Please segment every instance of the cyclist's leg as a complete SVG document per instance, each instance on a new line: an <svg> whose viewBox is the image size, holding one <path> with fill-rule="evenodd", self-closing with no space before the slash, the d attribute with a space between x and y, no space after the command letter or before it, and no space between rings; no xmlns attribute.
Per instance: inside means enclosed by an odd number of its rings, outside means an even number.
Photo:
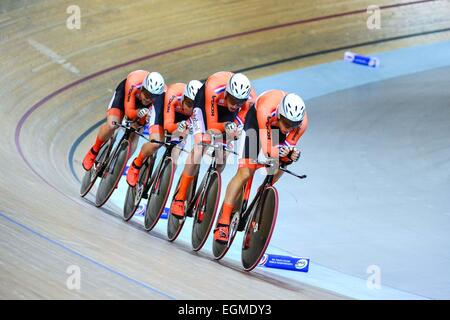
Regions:
<svg viewBox="0 0 450 320"><path fill-rule="evenodd" d="M232 211L233 211L236 199L241 191L246 182L253 176L257 168L253 165L240 164L237 172L233 178L232 178L227 187L223 205L223 211L219 222L223 224L229 224Z"/></svg>
<svg viewBox="0 0 450 320"><path fill-rule="evenodd" d="M227 156L230 154L221 148L216 150L216 164L217 164L216 168L218 172L222 173L225 167L226 163ZM227 141L226 140L226 136L227 135L223 134L222 138L219 138L215 141L224 142L229 142Z"/></svg>
<svg viewBox="0 0 450 320"><path fill-rule="evenodd" d="M192 150L187 157L180 181L179 189L176 195L175 200L182 201L186 200L187 192L193 180L196 173L198 172L204 149L201 145L197 144L202 141L202 134L195 136L194 137L195 142Z"/></svg>
<svg viewBox="0 0 450 320"><path fill-rule="evenodd" d="M111 138L115 131L117 127L112 123L122 121L124 114L125 85L126 78L118 85L108 106L107 116L106 123L101 126L96 137L95 143L91 147L85 157L83 161L83 166L85 170L90 170L95 161L97 155L102 145Z"/></svg>
<svg viewBox="0 0 450 320"><path fill-rule="evenodd" d="M90 170L95 161L98 154L100 150L104 143L110 139L116 130L116 126L113 125L114 122L120 122L123 117L120 113L119 109L111 109L109 110L119 111L114 113L109 111L106 119L106 123L101 126L99 130L94 143L89 150L85 156L82 165L85 170Z"/></svg>
<svg viewBox="0 0 450 320"><path fill-rule="evenodd" d="M274 176L273 184L274 183L276 183L281 177L283 173L284 172L280 170L279 171L278 166L276 166L269 170L273 171L271 172ZM282 145L287 145L285 141L286 141L286 135L281 133L279 133L279 144ZM279 161L282 161L282 159L279 159ZM268 170L267 170L268 172L270 171Z"/></svg>
<svg viewBox="0 0 450 320"><path fill-rule="evenodd" d="M229 225L232 212L233 212L235 201L246 182L253 176L257 168L257 164L253 162L258 158L259 144L259 135L258 125L256 117L256 112L253 107L247 114L243 133L244 137L244 143L240 152L239 167L236 175L232 178L227 187L223 205L222 213L219 220L219 223L225 225Z"/></svg>
<svg viewBox="0 0 450 320"><path fill-rule="evenodd" d="M125 92L125 88L126 78L118 85L114 93L108 106L107 115L107 122L103 125L101 127L97 136L97 140L98 139L104 142L111 138L115 131L117 127L112 123L116 122L120 123L124 116L124 106Z"/></svg>
<svg viewBox="0 0 450 320"><path fill-rule="evenodd" d="M161 146L161 144L149 142L145 142L142 146L140 151L138 155L134 160L135 164L140 167L146 159L154 154L158 151ZM149 130L150 135L149 136L149 140L163 141L164 136L163 131L161 126L157 125L152 125ZM135 148L137 145L137 138L136 141L132 153L134 153ZM138 137L137 135L133 135L133 139Z"/></svg>
<svg viewBox="0 0 450 320"><path fill-rule="evenodd" d="M175 200L180 201L184 201L186 198L187 191L194 178L194 177L198 170L203 155L204 149L202 145L199 144L202 142L207 142L211 141L210 135L205 133L205 128L206 128L204 119L205 119L203 110L199 108L194 108L192 118L193 116L193 124L194 144L193 148L191 152L187 157L185 166L181 177L179 189L175 198Z"/></svg>
<svg viewBox="0 0 450 320"><path fill-rule="evenodd" d="M175 165L178 165L179 157L181 153L181 150L184 149L185 144L186 146L186 141L188 137L189 131L187 131L184 133L180 133L176 131L172 134L172 141L181 141L177 146L177 147L172 149L172 151L171 156Z"/></svg>
<svg viewBox="0 0 450 320"><path fill-rule="evenodd" d="M139 176L140 170L142 166L146 159L152 155L157 152L161 145L156 143L146 142L142 147L137 157L133 161L128 171L127 176L127 183L132 187L136 186ZM154 117L151 116L149 134L150 132L150 140L155 139L153 140L161 141L163 137L163 133L162 126L154 122ZM131 138L132 148L131 154L132 152L133 154L136 148L139 136L134 133ZM134 125L143 127L140 129L143 130L145 124L145 120L143 119Z"/></svg>

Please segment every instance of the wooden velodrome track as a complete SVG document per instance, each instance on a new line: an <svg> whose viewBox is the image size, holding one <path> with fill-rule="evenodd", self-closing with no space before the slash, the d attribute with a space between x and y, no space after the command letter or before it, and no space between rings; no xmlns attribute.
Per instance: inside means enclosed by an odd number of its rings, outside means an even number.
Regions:
<svg viewBox="0 0 450 320"><path fill-rule="evenodd" d="M240 271L238 264L227 267L214 262L205 254L193 254L187 246L148 234L116 217L120 209L109 205L99 210L78 196L79 185L72 173L68 161L68 153L73 143L81 134L104 117L107 104L116 85L131 71L137 69L157 70L162 73L168 83L203 78L218 70L247 70L250 79L304 66L342 58L342 47L368 43L359 47L360 52L396 48L450 37L450 33L441 30L448 27L449 1L376 1L382 8L382 26L380 30L369 31L366 26L366 9L374 0L344 1L323 0L311 1L194 1L188 2L135 0L125 1L76 0L81 12L81 30L66 29L67 9L71 1L36 1L0 1L1 104L0 165L1 169L0 200L1 243L0 248L0 299L104 298L201 299L333 299L342 297L336 294L278 277L269 277L257 271L250 274ZM79 265L82 273L82 291L72 291L66 287L68 265ZM93 138L92 134L81 143L74 156L76 174L81 175L80 161Z"/></svg>

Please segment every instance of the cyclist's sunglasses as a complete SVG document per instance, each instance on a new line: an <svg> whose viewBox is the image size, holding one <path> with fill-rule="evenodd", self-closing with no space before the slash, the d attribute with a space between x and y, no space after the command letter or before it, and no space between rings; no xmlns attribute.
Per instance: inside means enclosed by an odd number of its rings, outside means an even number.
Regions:
<svg viewBox="0 0 450 320"><path fill-rule="evenodd" d="M279 115L279 119L288 130L292 130L293 129L300 126L302 122L302 121L295 122L288 119L281 115Z"/></svg>
<svg viewBox="0 0 450 320"><path fill-rule="evenodd" d="M235 97L228 93L226 93L227 98L232 105L240 106L244 105L247 101L247 99L239 99Z"/></svg>
<svg viewBox="0 0 450 320"><path fill-rule="evenodd" d="M185 96L183 98L183 102L185 103L188 108L193 108L194 106L194 101L191 99Z"/></svg>
<svg viewBox="0 0 450 320"><path fill-rule="evenodd" d="M156 98L158 96L151 93L143 87L142 86L141 91L144 95L146 99L151 99L153 102Z"/></svg>

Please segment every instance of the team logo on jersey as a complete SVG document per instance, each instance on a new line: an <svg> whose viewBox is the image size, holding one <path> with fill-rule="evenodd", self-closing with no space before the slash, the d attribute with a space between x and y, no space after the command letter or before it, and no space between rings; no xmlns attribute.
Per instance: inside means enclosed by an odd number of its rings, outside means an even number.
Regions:
<svg viewBox="0 0 450 320"><path fill-rule="evenodd" d="M211 99L211 116L213 116L214 118L215 113L215 109L214 102L216 97L214 94Z"/></svg>

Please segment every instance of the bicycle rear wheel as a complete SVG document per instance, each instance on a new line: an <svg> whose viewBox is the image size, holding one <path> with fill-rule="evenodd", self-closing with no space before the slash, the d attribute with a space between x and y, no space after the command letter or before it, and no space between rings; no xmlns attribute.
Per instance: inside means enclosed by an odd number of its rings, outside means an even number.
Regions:
<svg viewBox="0 0 450 320"><path fill-rule="evenodd" d="M221 243L217 241L213 241L213 250L214 259L219 260L224 257L231 246L237 233L238 226L240 221L240 211L239 211L242 206L244 191L244 186L240 192L235 203L234 207L238 211L234 211L231 217L230 227L230 231L229 236L230 238L228 243ZM220 212L219 219L222 213L223 206Z"/></svg>
<svg viewBox="0 0 450 320"><path fill-rule="evenodd" d="M155 177L150 190L145 216L144 223L144 227L146 231L150 231L154 228L158 221L161 215L164 210L166 202L170 192L173 180L173 175L175 170L175 166L171 157L167 158L160 161L164 161L163 167L161 173L159 177ZM154 174L158 174L157 172Z"/></svg>
<svg viewBox="0 0 450 320"><path fill-rule="evenodd" d="M220 198L221 186L221 177L219 171L213 171L210 175L209 180L204 190L204 194L201 194L198 200L196 207L191 239L192 247L194 251L199 251L203 246L207 239L215 218Z"/></svg>
<svg viewBox="0 0 450 320"><path fill-rule="evenodd" d="M128 186L127 192L124 204L123 217L124 221L129 221L133 216L139 206L141 200L146 187L147 187L148 180L150 176L152 171L154 158L150 157L143 165L140 171L137 185L134 187Z"/></svg>
<svg viewBox="0 0 450 320"><path fill-rule="evenodd" d="M83 197L88 193L94 185L97 178L98 178L99 174L104 166L105 159L108 155L110 150L110 146L111 142L109 142L104 144L100 150L96 160L94 164L90 170L85 172L82 179L81 183L80 192L80 196Z"/></svg>
<svg viewBox="0 0 450 320"><path fill-rule="evenodd" d="M266 188L261 196L260 202L248 222L246 226L242 248L241 262L246 271L251 271L257 266L264 254L270 241L275 226L278 209L278 195L277 191L272 185Z"/></svg>
<svg viewBox="0 0 450 320"><path fill-rule="evenodd" d="M97 189L95 204L97 207L101 207L110 197L114 191L123 173L129 156L130 150L129 140L123 140L120 144L114 158L110 159L103 173L98 190ZM113 164L112 173L108 170L111 164Z"/></svg>
<svg viewBox="0 0 450 320"><path fill-rule="evenodd" d="M168 220L167 229L168 240L172 242L177 238L181 231L184 225L184 223L187 217L185 213L183 220L175 217L169 212L168 216ZM194 193L196 189L197 180L197 176L195 176L194 181L188 191L186 196L185 207L186 209L190 203ZM176 191L173 198L174 200L178 190L181 179L181 175L177 184Z"/></svg>

